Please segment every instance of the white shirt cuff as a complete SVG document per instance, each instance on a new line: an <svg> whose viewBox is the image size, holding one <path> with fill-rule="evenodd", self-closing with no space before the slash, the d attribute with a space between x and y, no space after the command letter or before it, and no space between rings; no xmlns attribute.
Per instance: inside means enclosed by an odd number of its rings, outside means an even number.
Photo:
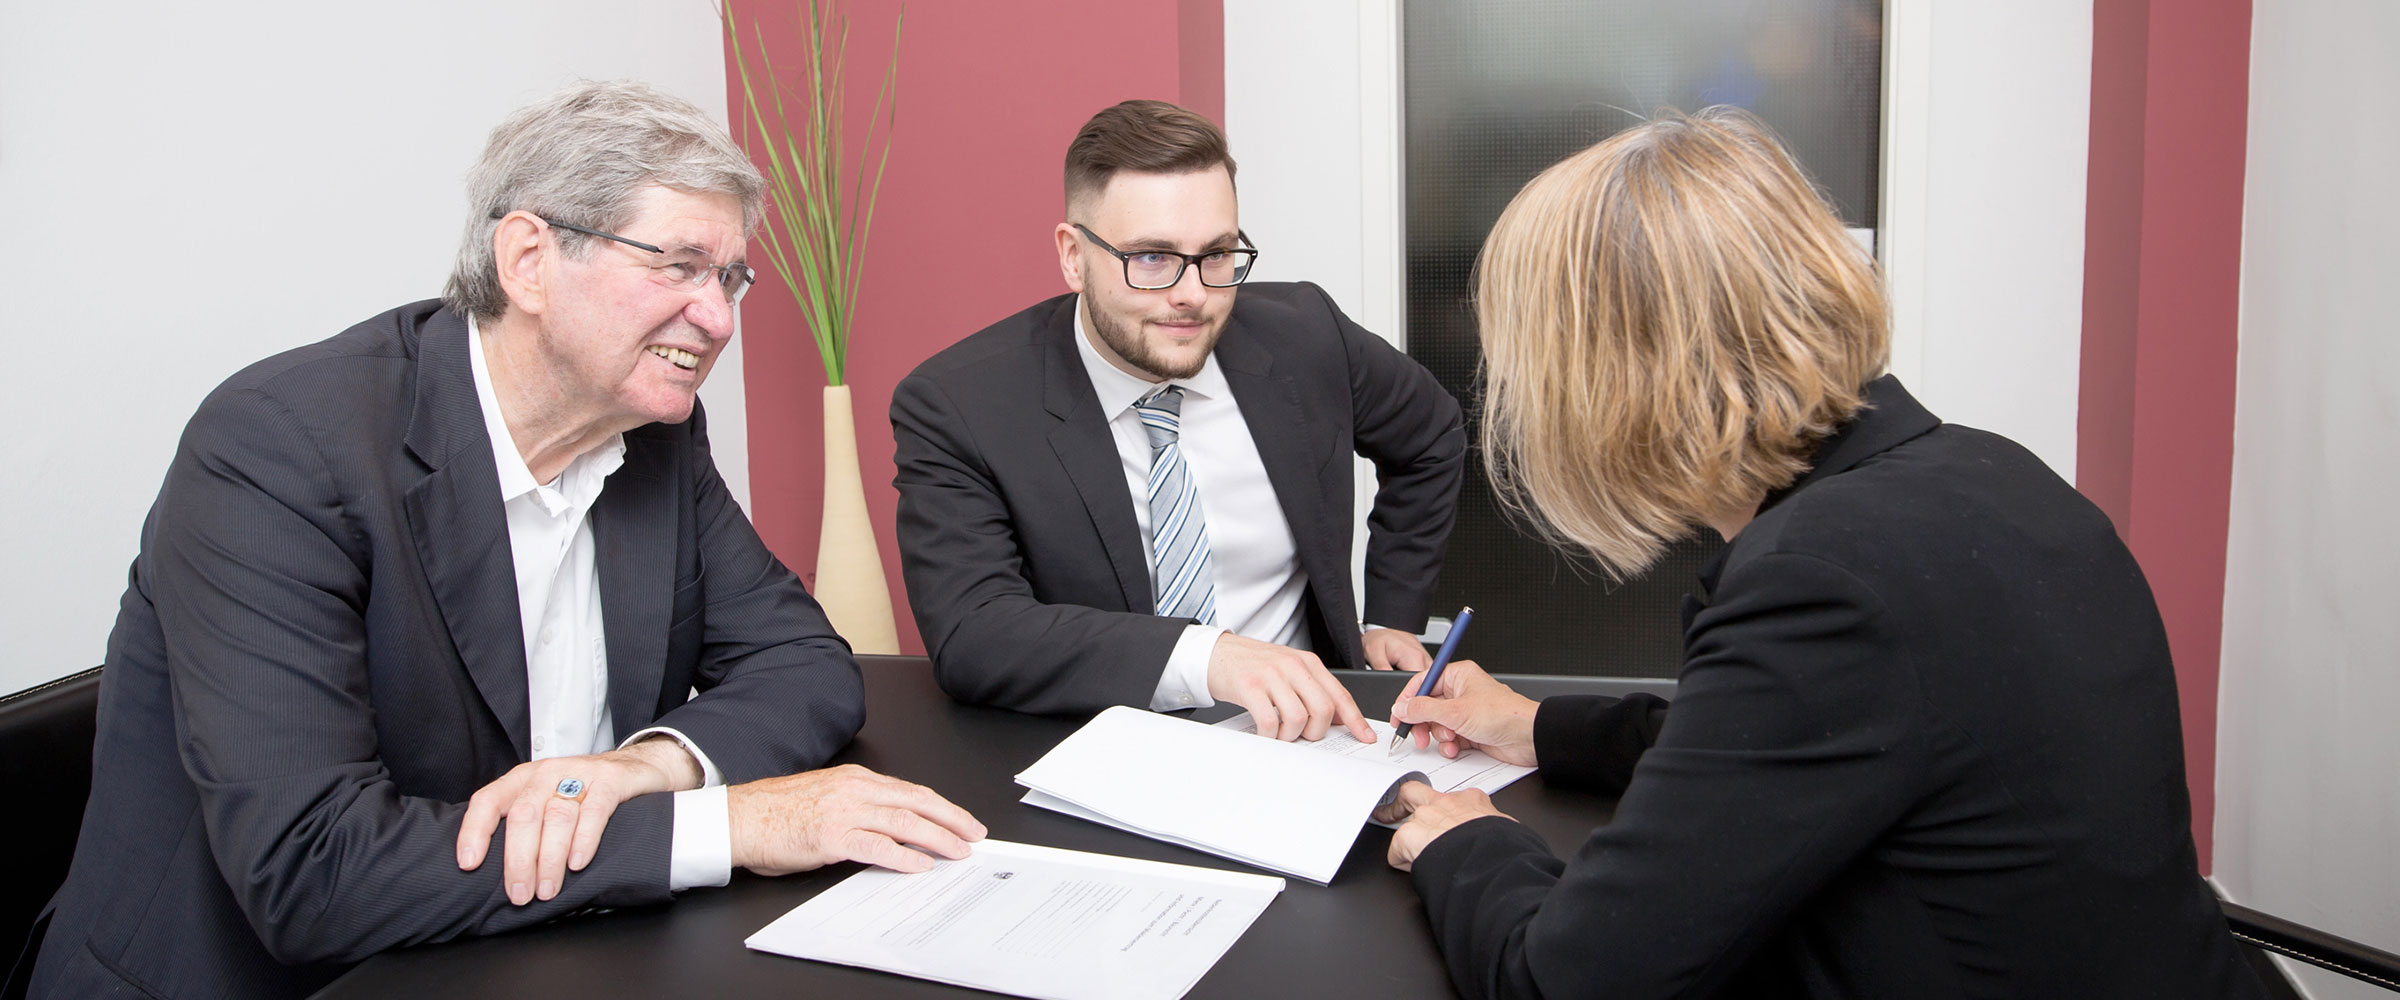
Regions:
<svg viewBox="0 0 2400 1000"><path fill-rule="evenodd" d="M675 740L699 765L703 773L702 782L703 788L723 785L723 779L721 773L706 754L693 742L679 731L669 727L653 726L639 731L619 743L619 750L653 734L664 734Z"/></svg>
<svg viewBox="0 0 2400 1000"><path fill-rule="evenodd" d="M1187 627L1172 651L1151 700L1150 708L1155 711L1170 711L1213 706L1214 702L1208 693L1208 667L1214 645L1227 630L1218 626L1195 624Z"/></svg>
<svg viewBox="0 0 2400 1000"><path fill-rule="evenodd" d="M729 882L731 869L730 822L727 788L721 783L698 789L674 792L674 819L671 845L670 890L678 892L691 888L724 886Z"/></svg>

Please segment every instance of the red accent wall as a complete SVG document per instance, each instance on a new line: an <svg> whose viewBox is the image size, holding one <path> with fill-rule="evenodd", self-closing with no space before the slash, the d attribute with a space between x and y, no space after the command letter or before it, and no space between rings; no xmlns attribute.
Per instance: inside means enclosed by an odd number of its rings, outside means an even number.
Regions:
<svg viewBox="0 0 2400 1000"><path fill-rule="evenodd" d="M1000 318L1066 290L1056 267L1050 230L1062 218L1061 166L1067 142L1089 115L1121 99L1156 98L1184 103L1221 121L1224 89L1222 0L1052 0L1043 4L940 3L908 5L900 52L897 127L869 242L847 372L853 394L863 475L906 652L923 652L899 573L889 403L895 384L927 356ZM743 303L743 332L752 491L750 514L770 548L812 585L821 508L823 367L796 305L753 248L763 281ZM850 18L849 119L853 133L867 121L888 53L899 0L841 0ZM730 0L738 24L762 26L786 84L797 82L798 34L806 0ZM738 136L744 99L728 52L728 90Z"/></svg>
<svg viewBox="0 0 2400 1000"><path fill-rule="evenodd" d="M2084 320L2078 437L2077 485L2110 515L2143 567L2161 606L2176 664L2195 836L2204 872L2210 868L2224 584L2232 459L2251 11L2249 0L2197 0L2169 5L2140 0L2095 0Z"/></svg>
<svg viewBox="0 0 2400 1000"><path fill-rule="evenodd" d="M1178 103L1223 124L1225 100L1224 15L1222 0L1178 0L1178 84L1180 96Z"/></svg>

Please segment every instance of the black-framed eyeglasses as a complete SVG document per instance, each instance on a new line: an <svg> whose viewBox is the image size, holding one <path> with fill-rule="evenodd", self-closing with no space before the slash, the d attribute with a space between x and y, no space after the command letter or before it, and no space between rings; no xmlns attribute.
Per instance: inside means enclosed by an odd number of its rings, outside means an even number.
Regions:
<svg viewBox="0 0 2400 1000"><path fill-rule="evenodd" d="M718 265L692 258L677 258L649 265L655 279L666 285L696 289L712 276L729 304L738 302L755 282L755 272L744 263ZM536 214L535 218L552 227L612 241L665 257L670 255L660 247L615 234L561 222ZM506 211L494 210L490 217L495 220L505 217Z"/></svg>
<svg viewBox="0 0 2400 1000"><path fill-rule="evenodd" d="M1178 283L1187 266L1198 267L1201 284L1208 287L1234 287L1245 281L1258 253L1257 249L1248 246L1190 254L1161 250L1120 251L1079 223L1070 224L1103 251L1120 260L1128 286L1142 290L1168 289ZM1247 237L1236 232L1246 245Z"/></svg>

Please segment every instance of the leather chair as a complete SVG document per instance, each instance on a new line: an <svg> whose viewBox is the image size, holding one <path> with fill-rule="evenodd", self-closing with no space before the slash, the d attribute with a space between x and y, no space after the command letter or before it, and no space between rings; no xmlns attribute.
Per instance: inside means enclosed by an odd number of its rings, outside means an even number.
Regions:
<svg viewBox="0 0 2400 1000"><path fill-rule="evenodd" d="M0 975L16 962L33 923L67 875L90 788L101 668L95 668L0 698L0 788L9 789L12 838L21 846L11 851L11 877L0 881ZM7 983L0 996L13 996L21 983Z"/></svg>
<svg viewBox="0 0 2400 1000"><path fill-rule="evenodd" d="M2245 944L2324 968L2389 991L2400 992L2400 955L2228 901L2220 901L2235 938ZM2261 969L2262 978L2271 974L2280 979L2281 973L2269 966Z"/></svg>

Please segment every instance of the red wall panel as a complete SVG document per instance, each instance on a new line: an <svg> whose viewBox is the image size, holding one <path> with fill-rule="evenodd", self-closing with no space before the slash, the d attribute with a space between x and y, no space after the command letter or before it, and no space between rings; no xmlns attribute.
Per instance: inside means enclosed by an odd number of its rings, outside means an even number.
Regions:
<svg viewBox="0 0 2400 1000"><path fill-rule="evenodd" d="M2087 195L2086 300L2078 442L2078 483L2111 517L2141 563L2160 604L2176 663L2194 831L2204 872L2210 869L2219 676L2234 417L2251 10L2249 0L2201 0L2168 6L2140 0L2096 0L2095 12L2091 162Z"/></svg>
<svg viewBox="0 0 2400 1000"><path fill-rule="evenodd" d="M1054 0L1040 4L920 2L907 7L900 52L897 127L869 242L847 370L854 397L862 470L894 600L903 651L924 651L907 607L893 531L892 438L887 412L893 388L921 359L994 321L1064 289L1049 234L1062 215L1061 172L1065 147L1083 121L1109 103L1137 97L1179 101L1221 119L1223 98L1222 0ZM813 585L821 500L823 368L798 309L778 279L762 270L762 284L742 304L752 486L751 516L771 549ZM851 25L848 112L853 134L868 120L888 51L898 0L843 0ZM797 82L798 40L806 0L730 0L738 23L762 27L786 84ZM739 135L742 95L728 53L728 92Z"/></svg>

